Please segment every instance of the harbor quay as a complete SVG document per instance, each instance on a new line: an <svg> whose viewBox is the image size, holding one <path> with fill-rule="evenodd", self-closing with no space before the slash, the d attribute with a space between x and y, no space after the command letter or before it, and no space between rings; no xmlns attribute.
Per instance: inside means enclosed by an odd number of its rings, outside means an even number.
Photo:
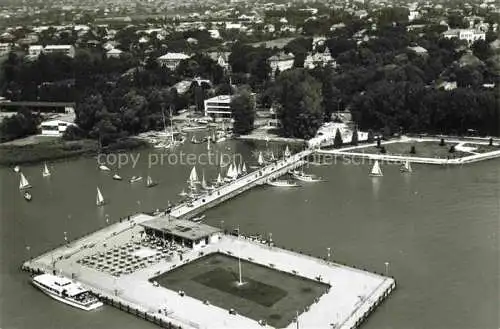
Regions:
<svg viewBox="0 0 500 329"><path fill-rule="evenodd" d="M189 202L181 204L171 209L170 216L180 219L187 219L194 216L231 198L257 185L260 185L279 177L296 168L306 163L303 159L309 156L313 152L310 150L306 150L301 152L294 154L287 158L279 160L241 177L212 191Z"/></svg>
<svg viewBox="0 0 500 329"><path fill-rule="evenodd" d="M164 327L201 328L213 329L224 328L357 328L396 287L396 281L390 277L354 268L280 248L245 236L224 234L221 229L190 221L162 216L138 215L114 224L27 261L23 265L24 270L34 273L58 273L78 281L107 303Z"/></svg>
<svg viewBox="0 0 500 329"><path fill-rule="evenodd" d="M414 156L395 154L387 154L364 152L367 147L372 147L378 145L375 143L332 149L316 149L315 152L318 156L328 157L330 156L335 157L339 156L345 159L356 158L363 159L384 161L398 163L403 163L407 161L414 163L442 165L460 165L498 158L500 157L500 149L482 153L475 152L473 147L463 147L464 151L469 155L455 158L446 158ZM418 142L440 142L440 138L426 138L406 137L404 138L387 141L382 143L383 146L400 143L414 143L418 146ZM449 138L451 139L446 139L446 143L452 143L456 144L457 151L461 150L461 146L470 144L487 146L489 142L483 139L478 139L466 140ZM496 146L500 145L499 141L495 140Z"/></svg>

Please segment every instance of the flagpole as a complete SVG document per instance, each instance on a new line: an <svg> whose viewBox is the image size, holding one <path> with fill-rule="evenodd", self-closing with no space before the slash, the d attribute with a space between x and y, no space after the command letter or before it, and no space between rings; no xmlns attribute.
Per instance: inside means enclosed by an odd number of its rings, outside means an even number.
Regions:
<svg viewBox="0 0 500 329"><path fill-rule="evenodd" d="M238 224L238 258L239 276L239 285L242 285L242 281L241 264L241 248L239 238L240 240L240 229Z"/></svg>

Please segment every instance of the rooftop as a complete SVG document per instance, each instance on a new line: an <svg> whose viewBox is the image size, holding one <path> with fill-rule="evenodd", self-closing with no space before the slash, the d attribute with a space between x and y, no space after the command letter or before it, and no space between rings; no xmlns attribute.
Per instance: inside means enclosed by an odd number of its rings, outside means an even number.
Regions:
<svg viewBox="0 0 500 329"><path fill-rule="evenodd" d="M189 56L183 53L168 53L164 55L159 57L158 59L163 60L181 60L189 58Z"/></svg>
<svg viewBox="0 0 500 329"><path fill-rule="evenodd" d="M201 239L219 232L221 232L221 230L217 228L209 226L205 224L184 220L169 220L165 217L157 217L150 220L144 222L140 224L145 227L160 231L173 235L186 239L191 240L196 240Z"/></svg>

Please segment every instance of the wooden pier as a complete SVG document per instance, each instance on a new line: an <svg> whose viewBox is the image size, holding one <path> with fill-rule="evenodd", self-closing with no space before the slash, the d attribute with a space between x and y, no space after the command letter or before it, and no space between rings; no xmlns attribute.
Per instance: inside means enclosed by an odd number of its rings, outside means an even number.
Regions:
<svg viewBox="0 0 500 329"><path fill-rule="evenodd" d="M281 176L292 170L305 164L305 159L313 152L310 150L304 150L285 159L281 159L248 174L234 181L224 185L204 195L200 196L194 200L188 203L183 203L173 208L170 213L170 216L176 219L188 219L193 217L200 213L240 194L255 186L264 184Z"/></svg>

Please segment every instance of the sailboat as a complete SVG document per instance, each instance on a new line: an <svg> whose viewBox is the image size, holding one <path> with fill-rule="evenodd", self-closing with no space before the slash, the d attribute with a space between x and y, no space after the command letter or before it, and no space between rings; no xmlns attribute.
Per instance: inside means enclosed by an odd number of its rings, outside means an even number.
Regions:
<svg viewBox="0 0 500 329"><path fill-rule="evenodd" d="M217 177L216 183L217 185L221 185L223 184L223 180L221 176L220 171Z"/></svg>
<svg viewBox="0 0 500 329"><path fill-rule="evenodd" d="M105 171L110 171L110 168L104 165L100 165L99 168L100 170Z"/></svg>
<svg viewBox="0 0 500 329"><path fill-rule="evenodd" d="M264 160L262 154L262 152L259 152L258 160L257 160L259 165L262 166L264 165Z"/></svg>
<svg viewBox="0 0 500 329"><path fill-rule="evenodd" d="M242 174L246 174L247 172L246 164L244 163L243 163L241 171Z"/></svg>
<svg viewBox="0 0 500 329"><path fill-rule="evenodd" d="M99 188L97 186L97 193L96 204L97 206L101 206L104 205L105 201L101 192Z"/></svg>
<svg viewBox="0 0 500 329"><path fill-rule="evenodd" d="M15 171L13 172L19 173L20 171L20 167L17 165L16 165L13 170Z"/></svg>
<svg viewBox="0 0 500 329"><path fill-rule="evenodd" d="M184 188L179 194L179 196L184 197L188 195L185 191Z"/></svg>
<svg viewBox="0 0 500 329"><path fill-rule="evenodd" d="M380 167L378 160L375 160L375 162L373 166L369 175L373 177L379 177L383 176L383 174Z"/></svg>
<svg viewBox="0 0 500 329"><path fill-rule="evenodd" d="M412 171L411 163L408 160L406 161L405 162L400 169L401 172L406 173L411 173Z"/></svg>
<svg viewBox="0 0 500 329"><path fill-rule="evenodd" d="M193 186L195 184L199 183L199 182L195 166L193 166L193 167L190 174L188 182Z"/></svg>
<svg viewBox="0 0 500 329"><path fill-rule="evenodd" d="M157 182L154 182L151 177L151 176L148 175L147 178L146 185L148 188L153 187L157 185Z"/></svg>
<svg viewBox="0 0 500 329"><path fill-rule="evenodd" d="M241 164L242 163L238 164L236 172L236 176L241 176L242 173L241 168Z"/></svg>
<svg viewBox="0 0 500 329"><path fill-rule="evenodd" d="M291 156L291 153L287 144L285 151L284 152L284 157L287 158Z"/></svg>
<svg viewBox="0 0 500 329"><path fill-rule="evenodd" d="M111 177L115 180L122 180L122 178L119 174L118 176L118 173L116 173Z"/></svg>
<svg viewBox="0 0 500 329"><path fill-rule="evenodd" d="M23 173L20 173L20 180L19 189L25 189L33 187L31 186L26 178Z"/></svg>
<svg viewBox="0 0 500 329"><path fill-rule="evenodd" d="M45 162L44 167L42 173L43 177L47 177L51 175L51 174L46 163Z"/></svg>

